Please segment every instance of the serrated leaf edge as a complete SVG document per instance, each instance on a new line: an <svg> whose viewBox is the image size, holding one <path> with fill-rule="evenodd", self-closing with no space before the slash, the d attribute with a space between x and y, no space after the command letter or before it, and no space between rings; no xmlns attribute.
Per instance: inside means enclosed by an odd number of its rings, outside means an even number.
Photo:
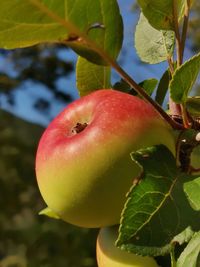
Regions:
<svg viewBox="0 0 200 267"><path fill-rule="evenodd" d="M163 199L160 203L159 205L155 210L143 224L135 231L130 238L132 238L147 224L151 221L151 219L157 212L162 206L168 197L170 197L172 191L178 179L178 177L177 177L172 180L173 181L167 194L162 194L164 195ZM121 244L120 239L121 235L120 230L122 226L121 225L124 219L124 213L131 199L132 198L128 196L123 209L121 215L120 221L119 234L118 238L116 242L117 246L119 245L120 246ZM142 166L137 160L132 157L132 161L133 159L138 166L143 170L143 168ZM128 195L130 195L132 191L137 185L138 184L134 184L130 189ZM132 155L136 154L140 154L140 152L133 152ZM141 179L142 179L143 172L142 170ZM166 178L169 179L166 177L162 176L162 178ZM160 175L159 177L161 177Z"/></svg>
<svg viewBox="0 0 200 267"><path fill-rule="evenodd" d="M188 60L183 63L185 64L182 64L179 68L178 67L175 71L169 84L170 92L170 94L173 100L177 103L182 103L182 101L178 101L173 98L173 93L172 88L171 88L176 78L177 73L178 73L189 64L194 60L199 57L200 57L200 53L199 53L195 55ZM188 93L191 89L195 81L196 81L198 74L197 75L197 76L196 76L191 84L191 86L187 93L188 95Z"/></svg>

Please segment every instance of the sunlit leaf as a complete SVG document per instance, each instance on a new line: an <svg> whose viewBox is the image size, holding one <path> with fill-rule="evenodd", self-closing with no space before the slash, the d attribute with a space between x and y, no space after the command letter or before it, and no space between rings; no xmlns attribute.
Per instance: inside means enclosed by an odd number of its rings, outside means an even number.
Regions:
<svg viewBox="0 0 200 267"><path fill-rule="evenodd" d="M184 103L187 101L188 95L194 84L196 80L200 70L200 53L199 53L186 62L177 69L176 70L170 83L170 91L171 97L175 103Z"/></svg>
<svg viewBox="0 0 200 267"><path fill-rule="evenodd" d="M136 152L132 153L132 157L143 169L143 171L139 181L132 188L129 194L122 214L117 245L123 249L137 254L157 256L169 253L172 247L173 238L178 234L185 230L189 226L192 228L199 229L200 212L194 211L190 206L183 190L183 186L184 182L193 179L190 176L181 174L176 166L176 161L171 152L163 145L162 145L140 150Z"/></svg>
<svg viewBox="0 0 200 267"><path fill-rule="evenodd" d="M116 58L121 48L123 27L118 5L116 0L79 0L75 1L67 0L9 0L0 2L0 47L8 49L31 46L39 43L48 42L58 42L65 43L75 49L75 51L94 62L103 63L102 59L91 49L79 35L80 31L87 35L90 39L103 48L111 57Z"/></svg>
<svg viewBox="0 0 200 267"><path fill-rule="evenodd" d="M198 256L200 252L200 232L196 232L193 237L188 244L184 250L181 254L177 261L176 267L195 267L199 266L200 262L200 260L198 260Z"/></svg>
<svg viewBox="0 0 200 267"><path fill-rule="evenodd" d="M200 176L192 181L186 182L184 185L184 190L193 209L199 211L200 209Z"/></svg>
<svg viewBox="0 0 200 267"><path fill-rule="evenodd" d="M172 243L179 243L177 244L181 245L185 243L188 243L190 241L194 234L194 232L191 228L190 226L188 227L180 233L173 238Z"/></svg>
<svg viewBox="0 0 200 267"><path fill-rule="evenodd" d="M173 20L174 22L173 15L173 0L167 0L163 1L157 0L138 0L138 4L139 4L145 16L153 27L160 30L172 30L174 29L174 25ZM185 4L185 0L177 0L177 11L179 18L179 19L183 16L183 12Z"/></svg>
<svg viewBox="0 0 200 267"><path fill-rule="evenodd" d="M135 44L136 50L141 60L148 63L153 64L159 63L166 60L172 55L174 47L174 33L173 31L169 31L157 30L150 25L148 21L142 13L141 12L140 18L137 25L135 35Z"/></svg>
<svg viewBox="0 0 200 267"><path fill-rule="evenodd" d="M88 94L96 90L101 89L110 88L111 86L110 80L111 72L110 67L106 66L96 65L81 57L79 57L77 62L76 69L76 76L77 86L80 96L83 96Z"/></svg>

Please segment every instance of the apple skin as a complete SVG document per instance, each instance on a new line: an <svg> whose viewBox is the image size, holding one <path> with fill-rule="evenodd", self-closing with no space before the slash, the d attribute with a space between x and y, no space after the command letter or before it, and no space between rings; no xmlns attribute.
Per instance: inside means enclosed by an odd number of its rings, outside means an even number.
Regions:
<svg viewBox="0 0 200 267"><path fill-rule="evenodd" d="M138 149L162 143L174 152L175 146L175 140L171 128L149 104L139 98L117 91L110 89L103 89L94 92L73 102L64 109L50 124L45 131L39 143L36 159L36 173L39 189L46 203L60 218L69 223L82 227L95 228L113 225L119 223L121 211L125 202L125 197L127 192L133 183L133 179L137 177L141 171L137 164L132 161L130 157L130 153ZM87 122L87 127L78 133L74 130L78 122L82 125Z"/></svg>
<svg viewBox="0 0 200 267"><path fill-rule="evenodd" d="M96 251L96 255L98 267L158 267L158 266L155 260L151 257L149 257L145 256L145 257L137 255L123 251L115 246L115 242L117 238L117 227L104 227L106 228L101 228L99 234L97 238Z"/></svg>

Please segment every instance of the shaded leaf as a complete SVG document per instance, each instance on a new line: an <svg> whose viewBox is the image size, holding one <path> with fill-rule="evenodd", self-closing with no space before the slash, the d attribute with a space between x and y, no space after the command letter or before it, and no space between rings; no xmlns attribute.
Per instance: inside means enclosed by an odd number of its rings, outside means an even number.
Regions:
<svg viewBox="0 0 200 267"><path fill-rule="evenodd" d="M188 244L184 250L181 254L177 261L177 267L186 267L190 266L191 267L195 267L199 266L200 262L198 259L198 256L200 252L200 232L196 232L193 237Z"/></svg>
<svg viewBox="0 0 200 267"><path fill-rule="evenodd" d="M196 96L197 97L191 97L187 98L186 103L187 110L194 116L199 116L200 118L200 97Z"/></svg>
<svg viewBox="0 0 200 267"><path fill-rule="evenodd" d="M172 55L174 48L174 32L172 31L167 31L157 30L150 25L148 21L142 13L141 12L140 17L136 28L135 37L135 44L136 50L141 60L148 63L153 64L159 63L166 60Z"/></svg>
<svg viewBox="0 0 200 267"><path fill-rule="evenodd" d="M76 81L77 86L80 96L83 96L89 94L89 93L98 89L103 89L112 87L111 86L110 82L111 76L111 71L110 67L106 66L96 65L81 57L79 57L77 62L76 69L76 75L77 83Z"/></svg>
<svg viewBox="0 0 200 267"><path fill-rule="evenodd" d="M154 91L158 82L158 80L153 78L149 79L148 79L141 82L139 84L149 95L153 95L152 94Z"/></svg>
<svg viewBox="0 0 200 267"><path fill-rule="evenodd" d="M116 0L79 0L75 1L67 0L42 0L44 1L32 0L27 1L25 0L9 0L0 2L0 47L8 49L31 46L39 43L48 42L65 42L81 55L86 57L95 62L103 64L102 60L79 36L79 31L83 32L105 50L111 57L116 58L121 48L122 42L123 27L118 5ZM33 4L36 3L44 4L47 9L46 11ZM59 21L55 18L61 18L66 22L65 26ZM69 25L71 24L79 30L77 32ZM98 24L104 27L93 27ZM51 14L58 16L53 18L52 19Z"/></svg>
<svg viewBox="0 0 200 267"><path fill-rule="evenodd" d="M173 20L173 0L157 1L159 0L138 0L138 4L139 4L145 16L153 27L160 30L172 30L174 29ZM179 19L183 16L183 12L185 4L185 0L177 0L177 5L178 9L177 12L179 15Z"/></svg>
<svg viewBox="0 0 200 267"><path fill-rule="evenodd" d="M185 192L190 203L192 208L199 211L200 209L200 177L198 177L192 181L186 182L184 185L184 192Z"/></svg>
<svg viewBox="0 0 200 267"><path fill-rule="evenodd" d="M170 74L169 70L166 70L162 76L159 82L158 87L157 89L155 98L156 102L158 102L161 106L163 103L168 90L170 79Z"/></svg>
<svg viewBox="0 0 200 267"><path fill-rule="evenodd" d="M144 169L139 183L133 186L130 192L124 209L122 213L121 222L117 244L120 248L131 252L143 255L150 255L154 256L166 254L171 250L173 238L184 230L189 226L193 229L199 229L200 213L192 210L183 191L183 186L184 182L190 180L191 178L180 173L176 166L176 161L171 152L163 145L162 145L140 150L132 154L132 158Z"/></svg>
<svg viewBox="0 0 200 267"><path fill-rule="evenodd" d="M199 171L195 174L199 174L200 177L200 145L197 145L193 150L191 156L191 163L192 167L198 170Z"/></svg>
<svg viewBox="0 0 200 267"><path fill-rule="evenodd" d="M144 89L149 95L153 95L152 94L155 89L158 82L157 79L151 78L149 79L147 79L139 83L138 85ZM113 88L117 90L131 94L131 95L140 97L136 91L132 88L131 88L129 84L127 84L122 78L120 81L115 84L114 84Z"/></svg>
<svg viewBox="0 0 200 267"><path fill-rule="evenodd" d="M129 93L133 91L133 90L127 82L123 79L121 79L121 80L115 83L112 87L112 88L122 92Z"/></svg>
<svg viewBox="0 0 200 267"><path fill-rule="evenodd" d="M199 144L199 142L197 138L198 132L197 130L191 129L186 129L186 130L182 132L180 136L181 138L179 144L179 152L178 159L180 163L180 167L181 171L188 173L188 172L192 171L191 167L192 165L192 168L196 168L196 160L200 165L199 153L195 150L198 148Z"/></svg>
<svg viewBox="0 0 200 267"><path fill-rule="evenodd" d="M186 62L177 69L176 70L174 74L170 83L170 91L171 97L175 103L185 103L187 100L188 95L198 76L200 68L200 53L199 53Z"/></svg>

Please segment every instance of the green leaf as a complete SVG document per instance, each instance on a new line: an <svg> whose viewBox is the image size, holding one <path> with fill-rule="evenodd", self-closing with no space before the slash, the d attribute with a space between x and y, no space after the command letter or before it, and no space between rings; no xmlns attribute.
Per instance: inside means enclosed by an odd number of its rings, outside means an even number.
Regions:
<svg viewBox="0 0 200 267"><path fill-rule="evenodd" d="M157 0L138 0L138 4L139 4L141 8L143 13L153 27L160 30L172 30L174 29L173 18L173 0L167 0L163 1ZM183 16L183 12L185 4L185 0L177 0L177 11L179 18L179 19Z"/></svg>
<svg viewBox="0 0 200 267"><path fill-rule="evenodd" d="M139 83L139 87L140 85L149 95L153 95L152 94L155 89L158 82L157 79L151 78L149 79L147 79ZM130 87L130 85L126 83L127 82L122 79L120 81L115 84L114 84L113 88L120 91L128 93L132 95L140 97L134 89Z"/></svg>
<svg viewBox="0 0 200 267"><path fill-rule="evenodd" d="M123 92L127 93L131 93L133 90L127 82L123 79L121 79L121 80L115 83L112 87L113 89Z"/></svg>
<svg viewBox="0 0 200 267"><path fill-rule="evenodd" d="M193 237L188 244L184 250L181 254L177 261L176 267L195 267L199 266L200 262L200 260L198 260L198 256L200 252L200 232L196 232Z"/></svg>
<svg viewBox="0 0 200 267"><path fill-rule="evenodd" d="M192 171L191 172L193 175L194 170L192 169L196 169L200 168L200 159L199 154L200 156L200 151L198 151L198 146L200 149L200 143L198 140L198 131L194 129L187 129L183 131L182 131L179 136L179 147L178 152L179 150L178 156L177 158L180 164L180 169L184 172Z"/></svg>
<svg viewBox="0 0 200 267"><path fill-rule="evenodd" d="M159 82L158 87L157 89L155 98L156 102L158 102L161 106L163 103L168 90L170 79L170 74L169 70L166 70L162 76Z"/></svg>
<svg viewBox="0 0 200 267"><path fill-rule="evenodd" d="M186 182L184 185L184 190L190 203L192 208L199 211L200 209L200 176L192 181Z"/></svg>
<svg viewBox="0 0 200 267"><path fill-rule="evenodd" d="M56 219L60 219L60 217L53 211L48 207L46 207L46 208L40 211L39 214L40 215L44 215L48 217Z"/></svg>
<svg viewBox="0 0 200 267"><path fill-rule="evenodd" d="M110 82L111 76L111 71L110 67L97 65L92 63L85 59L81 57L79 57L77 62L76 69L77 88L78 88L80 96L83 96L88 94L95 90L100 89L110 88L111 86Z"/></svg>
<svg viewBox="0 0 200 267"><path fill-rule="evenodd" d="M142 61L152 64L160 63L161 62L167 60L167 58L171 56L173 52L174 48L174 32L172 31L162 31L157 30L150 25L148 21L142 13L141 12L140 17L136 28L135 37L135 45L137 53Z"/></svg>
<svg viewBox="0 0 200 267"><path fill-rule="evenodd" d="M173 238L172 243L179 243L177 244L181 245L185 243L188 243L190 241L194 234L194 232L191 228L190 226L188 227L180 233Z"/></svg>
<svg viewBox="0 0 200 267"><path fill-rule="evenodd" d="M115 84L114 84L113 88L122 92L124 92L130 94L134 96L136 96L140 97L136 91L132 88L131 88L129 84L128 84L123 79ZM140 86L149 94L147 95L152 95L152 94L155 89L158 82L159 81L153 78L152 78L143 81L139 83L139 87Z"/></svg>
<svg viewBox="0 0 200 267"><path fill-rule="evenodd" d="M163 145L162 145L140 150L132 154L132 158L143 168L141 179L137 184L133 186L130 192L121 217L121 224L119 230L119 237L117 241L117 246L124 250L138 254L155 256L169 253L172 247L173 238L189 226L193 229L199 229L200 213L191 209L183 189L184 182L190 180L190 176L181 174L176 166L176 161L171 152Z"/></svg>
<svg viewBox="0 0 200 267"><path fill-rule="evenodd" d="M158 80L153 78L149 79L148 79L141 82L139 84L149 95L153 95L152 94L154 91L158 82Z"/></svg>
<svg viewBox="0 0 200 267"><path fill-rule="evenodd" d="M189 113L193 116L195 116L200 117L200 96L195 96L197 97L188 97L186 101L186 107Z"/></svg>
<svg viewBox="0 0 200 267"><path fill-rule="evenodd" d="M200 53L199 53L193 57L178 68L175 72L170 83L170 91L171 97L175 103L184 103L187 101L188 95L194 84L196 80L199 73L200 67Z"/></svg>
<svg viewBox="0 0 200 267"><path fill-rule="evenodd" d="M118 5L116 0L78 0L74 1L70 0L20 0L9 0L0 2L0 48L10 49L31 46L39 43L48 42L57 42L66 43L73 48L76 52L94 62L101 63L103 64L102 59L86 44L82 38L79 38L79 31L81 31L88 35L88 37L96 43L108 53L111 57L116 58L121 48L123 36L123 27ZM36 7L33 3L38 2L46 7L46 11L40 7ZM66 22L65 26L56 18L60 18ZM52 13L58 17L51 18ZM77 32L71 24L79 30Z"/></svg>
<svg viewBox="0 0 200 267"><path fill-rule="evenodd" d="M191 163L192 167L199 170L198 173L199 175L200 173L200 144L195 147L194 148L191 155Z"/></svg>

